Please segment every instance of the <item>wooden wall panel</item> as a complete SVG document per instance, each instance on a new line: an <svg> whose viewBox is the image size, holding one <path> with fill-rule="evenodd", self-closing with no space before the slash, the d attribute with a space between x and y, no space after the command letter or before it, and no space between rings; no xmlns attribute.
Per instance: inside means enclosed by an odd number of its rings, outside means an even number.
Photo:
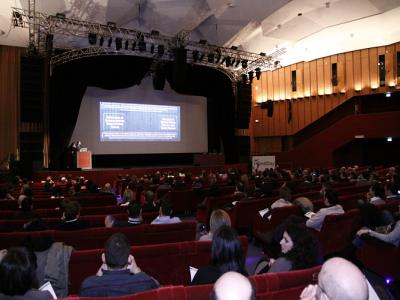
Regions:
<svg viewBox="0 0 400 300"><path fill-rule="evenodd" d="M323 95L325 91L324 78L324 61L321 57L321 59L317 59L316 64L317 62L317 95Z"/></svg>
<svg viewBox="0 0 400 300"><path fill-rule="evenodd" d="M324 90L325 94L332 94L332 77L331 66L332 62L331 61L331 57L325 57L323 60L323 67L324 85Z"/></svg>
<svg viewBox="0 0 400 300"><path fill-rule="evenodd" d="M325 98L327 97L323 96L318 96L316 100L318 108L318 117L316 118L320 118L323 114L324 116L325 110Z"/></svg>
<svg viewBox="0 0 400 300"><path fill-rule="evenodd" d="M361 91L362 87L361 76L361 51L359 50L355 51L353 51L353 63L354 81L354 87L355 91Z"/></svg>
<svg viewBox="0 0 400 300"><path fill-rule="evenodd" d="M395 82L397 85L400 84L400 73L397 73L397 64L400 63L400 62L397 61L397 52L400 52L400 43L396 43L395 46L395 51L394 55L396 59L395 62L394 67L395 65Z"/></svg>
<svg viewBox="0 0 400 300"><path fill-rule="evenodd" d="M305 123L304 125L306 126L310 124L311 124L312 120L312 116L311 105L312 98L304 98L304 100L302 100L305 104Z"/></svg>
<svg viewBox="0 0 400 300"><path fill-rule="evenodd" d="M299 128L303 128L305 125L305 102L303 101L299 101L298 104L298 112Z"/></svg>
<svg viewBox="0 0 400 300"><path fill-rule="evenodd" d="M293 134L298 131L300 127L299 126L299 103L302 101L296 101L292 102L292 117L291 126L292 130L291 134Z"/></svg>
<svg viewBox="0 0 400 300"><path fill-rule="evenodd" d="M284 68L284 76L285 94L285 98L283 99L290 99L292 98L292 94L291 77L291 68L292 67L288 66Z"/></svg>
<svg viewBox="0 0 400 300"><path fill-rule="evenodd" d="M394 45L393 45L386 46L385 64L386 72L385 84L388 86L392 87L395 85L394 76L394 52Z"/></svg>
<svg viewBox="0 0 400 300"><path fill-rule="evenodd" d="M318 104L317 99L316 97L311 99L311 120L313 123L316 119L317 121L318 115Z"/></svg>
<svg viewBox="0 0 400 300"><path fill-rule="evenodd" d="M267 74L267 99L269 100L273 100L274 98L274 93L273 76L273 72L266 72Z"/></svg>
<svg viewBox="0 0 400 300"><path fill-rule="evenodd" d="M273 78L273 92L274 90L273 100L279 100L280 98L279 75L279 70L275 70L272 72Z"/></svg>
<svg viewBox="0 0 400 300"><path fill-rule="evenodd" d="M297 63L295 68L296 68L297 86L297 91L295 94L295 98L303 98L304 96L304 85L303 81L304 73L304 64L303 62L301 63Z"/></svg>
<svg viewBox="0 0 400 300"><path fill-rule="evenodd" d="M376 89L374 88L378 88L379 84L378 73L378 57L377 48L373 48L369 49L369 66L370 84L371 88Z"/></svg>
<svg viewBox="0 0 400 300"><path fill-rule="evenodd" d="M278 68L279 78L279 98L280 100L284 100L285 98L285 73L284 68L280 68L279 70Z"/></svg>
<svg viewBox="0 0 400 300"><path fill-rule="evenodd" d="M354 73L353 68L354 70L353 63L353 52L347 52L349 53L345 53L345 57L346 75L346 81L344 89L346 92L350 89L354 89Z"/></svg>
<svg viewBox="0 0 400 300"><path fill-rule="evenodd" d="M308 62L304 62L304 67L303 71L304 79L304 97L309 97L311 94L311 88L310 67L310 63Z"/></svg>
<svg viewBox="0 0 400 300"><path fill-rule="evenodd" d="M369 49L364 49L362 50L361 51L361 86L363 90L371 88L370 87L370 74L369 65L370 67L369 60Z"/></svg>
<svg viewBox="0 0 400 300"><path fill-rule="evenodd" d="M316 96L317 94L317 61L315 60L310 62L310 93L311 91L310 96Z"/></svg>
<svg viewBox="0 0 400 300"><path fill-rule="evenodd" d="M334 92L339 93L345 90L346 76L346 59L345 54L342 53L337 55L337 63L338 79L338 83L337 89L338 90L334 89Z"/></svg>

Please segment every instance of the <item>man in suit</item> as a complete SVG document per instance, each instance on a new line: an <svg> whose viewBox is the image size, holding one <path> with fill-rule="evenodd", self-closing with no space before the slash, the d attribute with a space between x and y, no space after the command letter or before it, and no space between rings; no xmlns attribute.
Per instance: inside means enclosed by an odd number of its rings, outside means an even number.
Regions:
<svg viewBox="0 0 400 300"><path fill-rule="evenodd" d="M85 221L79 220L80 212L80 206L78 202L76 201L70 201L65 204L64 212L62 218L63 222L57 226L56 230L76 230L85 229L90 227L89 223Z"/></svg>

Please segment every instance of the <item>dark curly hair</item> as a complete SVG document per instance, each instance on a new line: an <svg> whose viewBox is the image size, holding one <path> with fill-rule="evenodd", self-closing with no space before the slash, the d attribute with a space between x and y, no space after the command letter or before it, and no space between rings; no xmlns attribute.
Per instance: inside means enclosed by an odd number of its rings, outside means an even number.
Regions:
<svg viewBox="0 0 400 300"><path fill-rule="evenodd" d="M284 255L285 258L291 261L292 265L292 270L299 270L309 268L318 265L320 262L320 254L319 247L318 243L316 239L308 230L305 226L298 224L289 224L285 230L292 240L293 242L293 248Z"/></svg>

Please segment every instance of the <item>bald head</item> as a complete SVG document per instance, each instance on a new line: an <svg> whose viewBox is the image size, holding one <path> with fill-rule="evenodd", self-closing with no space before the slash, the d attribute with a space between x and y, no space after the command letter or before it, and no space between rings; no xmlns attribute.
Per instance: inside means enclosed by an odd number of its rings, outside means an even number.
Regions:
<svg viewBox="0 0 400 300"><path fill-rule="evenodd" d="M255 299L255 293L251 284L249 280L244 276L236 272L227 272L220 277L215 283L211 298L217 300L251 300Z"/></svg>
<svg viewBox="0 0 400 300"><path fill-rule="evenodd" d="M324 263L318 278L318 284L321 289L330 300L361 300L368 299L368 287L366 279L360 270L350 262L342 258L337 257L330 259Z"/></svg>

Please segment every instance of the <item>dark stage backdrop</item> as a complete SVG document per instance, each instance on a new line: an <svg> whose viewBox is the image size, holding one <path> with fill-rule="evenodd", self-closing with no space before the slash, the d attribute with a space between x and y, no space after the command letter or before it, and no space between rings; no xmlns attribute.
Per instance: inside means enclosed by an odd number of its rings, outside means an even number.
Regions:
<svg viewBox="0 0 400 300"><path fill-rule="evenodd" d="M93 86L111 90L125 88L135 85L139 85L141 81L148 72L152 64L152 59L122 55L120 56L107 56L93 57L72 61L57 67L53 70L50 82L50 168L57 169L65 167L65 153L76 123L81 102L87 86ZM234 163L238 161L239 157L235 142L234 97L231 81L227 76L217 70L201 66L188 65L184 67L172 61L164 66L165 77L174 91L181 94L203 96L207 98L208 121L208 146L210 151L224 152L227 163Z"/></svg>

